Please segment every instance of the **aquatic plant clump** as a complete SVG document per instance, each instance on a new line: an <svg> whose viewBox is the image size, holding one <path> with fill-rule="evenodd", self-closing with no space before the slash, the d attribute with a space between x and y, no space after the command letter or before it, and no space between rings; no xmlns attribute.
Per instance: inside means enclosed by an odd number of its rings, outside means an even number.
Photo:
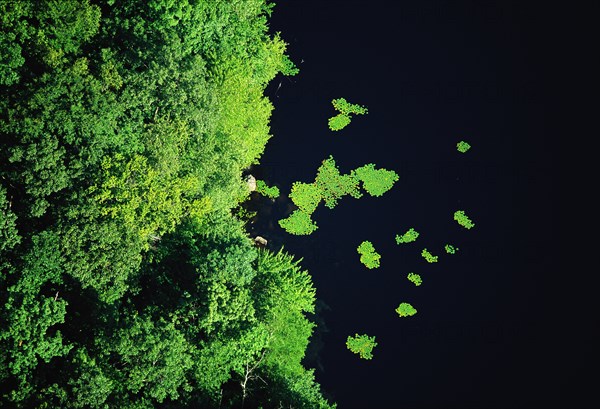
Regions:
<svg viewBox="0 0 600 409"><path fill-rule="evenodd" d="M464 141L459 141L457 144L457 150L462 153L466 153L471 147L470 144Z"/></svg>
<svg viewBox="0 0 600 409"><path fill-rule="evenodd" d="M364 241L357 247L357 251L360 255L360 260L366 267L370 269L377 268L380 266L380 260L381 256L375 250L373 244L369 241Z"/></svg>
<svg viewBox="0 0 600 409"><path fill-rule="evenodd" d="M375 341L375 336L371 337L365 334L362 335L356 334L354 337L348 336L346 343L347 348L352 352L358 354L360 358L369 360L373 358L372 350L378 345Z"/></svg>
<svg viewBox="0 0 600 409"><path fill-rule="evenodd" d="M413 229L415 228L410 228L407 232L400 236L401 235L396 235L395 240L397 244L400 244L414 242L418 238L419 234L418 232Z"/></svg>
<svg viewBox="0 0 600 409"><path fill-rule="evenodd" d="M471 219L467 216L463 210L459 210L454 213L454 219L458 224L467 229L470 229L475 226L475 225Z"/></svg>
<svg viewBox="0 0 600 409"><path fill-rule="evenodd" d="M351 123L351 115L360 115L367 114L368 112L367 108L363 106L356 104L349 103L345 98L340 98L332 100L333 107L340 113L333 117L329 118L328 122L329 128L333 131L338 131L344 128Z"/></svg>
<svg viewBox="0 0 600 409"><path fill-rule="evenodd" d="M314 232L318 227L315 222L311 219L310 215L300 210L295 210L286 218L278 221L279 225L290 234L299 235L308 235Z"/></svg>
<svg viewBox="0 0 600 409"><path fill-rule="evenodd" d="M412 272L407 275L407 279L417 286L420 286L422 283L422 279L420 275L415 273L412 273Z"/></svg>
<svg viewBox="0 0 600 409"><path fill-rule="evenodd" d="M435 256L429 252L426 248L424 248L421 253L422 256L427 262L432 263L437 262L438 260L438 256Z"/></svg>
<svg viewBox="0 0 600 409"><path fill-rule="evenodd" d="M363 197L359 187L360 181L352 174L341 175L337 167L334 158L331 156L324 160L318 169L315 181L316 186L321 190L321 194L326 206L331 209L335 207L339 199L345 195L349 195L355 198Z"/></svg>
<svg viewBox="0 0 600 409"><path fill-rule="evenodd" d="M400 303L400 305L395 310L400 317L405 317L414 316L417 312L417 311L410 303L402 302L404 303Z"/></svg>
<svg viewBox="0 0 600 409"><path fill-rule="evenodd" d="M399 177L395 171L384 169L375 169L375 165L371 163L363 166L354 170L354 174L362 183L363 188L372 196L376 197L381 196L386 192L391 189L396 181L398 181Z"/></svg>
<svg viewBox="0 0 600 409"><path fill-rule="evenodd" d="M264 196L272 199L276 199L280 195L280 191L278 187L276 186L269 187L263 180L256 180L256 191L260 194Z"/></svg>
<svg viewBox="0 0 600 409"><path fill-rule="evenodd" d="M308 214L312 214L323 199L322 190L314 183L294 182L289 196L292 201L299 209Z"/></svg>
<svg viewBox="0 0 600 409"><path fill-rule="evenodd" d="M460 249L449 244L446 244L444 248L446 252L446 253L450 254L454 254Z"/></svg>

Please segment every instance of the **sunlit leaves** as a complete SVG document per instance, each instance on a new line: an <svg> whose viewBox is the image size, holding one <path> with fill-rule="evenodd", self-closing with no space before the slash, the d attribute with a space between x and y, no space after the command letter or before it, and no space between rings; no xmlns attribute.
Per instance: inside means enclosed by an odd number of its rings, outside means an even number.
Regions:
<svg viewBox="0 0 600 409"><path fill-rule="evenodd" d="M347 348L352 352L357 354L363 359L369 360L373 358L373 349L378 345L375 341L375 336L369 336L366 334L358 335L360 334L355 334L355 336L348 336L346 343Z"/></svg>
<svg viewBox="0 0 600 409"><path fill-rule="evenodd" d="M360 198L362 194L359 189L359 181L352 173L348 174L341 174L332 155L324 160L317 171L317 175L315 179L315 183L321 191L325 206L331 209L335 207L339 199L346 195L349 195L355 198Z"/></svg>
<svg viewBox="0 0 600 409"><path fill-rule="evenodd" d="M460 249L456 247L449 244L446 244L444 247L446 253L450 254L454 254Z"/></svg>
<svg viewBox="0 0 600 409"><path fill-rule="evenodd" d="M419 235L419 233L412 228L411 227L408 231L401 235L396 235L395 240L397 244L408 243L416 241Z"/></svg>
<svg viewBox="0 0 600 409"><path fill-rule="evenodd" d="M415 315L417 311L410 303L402 302L395 310L400 317L407 317Z"/></svg>
<svg viewBox="0 0 600 409"><path fill-rule="evenodd" d="M316 209L322 200L322 191L316 183L312 183L294 182L289 196L293 203L302 211L308 214L312 214Z"/></svg>
<svg viewBox="0 0 600 409"><path fill-rule="evenodd" d="M369 241L364 241L357 247L357 251L360 256L360 260L366 267L370 269L377 268L380 266L380 258L381 258L380 254L375 251L373 244Z"/></svg>
<svg viewBox="0 0 600 409"><path fill-rule="evenodd" d="M348 115L342 114L341 113L333 117L329 118L328 123L330 129L334 131L337 131L342 129L349 125L351 121L351 119Z"/></svg>
<svg viewBox="0 0 600 409"><path fill-rule="evenodd" d="M475 223L467 216L463 210L459 210L454 213L454 219L458 224L467 229L470 229L475 226Z"/></svg>

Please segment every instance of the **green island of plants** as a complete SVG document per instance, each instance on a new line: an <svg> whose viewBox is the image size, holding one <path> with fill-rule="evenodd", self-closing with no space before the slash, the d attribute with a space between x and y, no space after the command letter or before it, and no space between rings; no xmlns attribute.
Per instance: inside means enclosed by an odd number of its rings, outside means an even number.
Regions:
<svg viewBox="0 0 600 409"><path fill-rule="evenodd" d="M427 262L432 263L437 262L438 260L438 256L435 256L431 253L425 248L424 248L421 253L422 256Z"/></svg>
<svg viewBox="0 0 600 409"><path fill-rule="evenodd" d="M407 275L407 279L411 282L416 286L420 286L422 283L422 279L420 275L412 272Z"/></svg>
<svg viewBox="0 0 600 409"><path fill-rule="evenodd" d="M375 165L369 164L345 174L341 174L332 155L324 159L318 169L314 182L310 183L298 182L293 183L289 197L302 213L306 213L302 217L302 225L307 226L312 223L306 223L306 215L311 216L322 201L328 209L333 209L342 197L349 196L357 199L362 197L361 186L370 194L374 196L380 196L391 188L398 179L398 175L393 171L382 169L375 169ZM310 234L316 228L298 228L298 220L291 223L285 221L292 217L300 218L292 213L288 218L279 220L279 225L291 234Z"/></svg>
<svg viewBox="0 0 600 409"><path fill-rule="evenodd" d="M278 187L276 186L269 187L263 180L256 180L256 191L260 194L268 198L272 199L276 199L280 195L280 191Z"/></svg>
<svg viewBox="0 0 600 409"><path fill-rule="evenodd" d="M470 229L475 226L475 225L471 219L467 216L463 210L459 210L454 213L454 219L458 224L467 229Z"/></svg>
<svg viewBox="0 0 600 409"><path fill-rule="evenodd" d="M368 113L368 109L366 107L356 104L349 103L345 98L340 98L332 100L332 104L334 108L339 112L336 116L329 118L328 123L329 128L333 131L338 131L344 128L351 123L352 115L363 115Z"/></svg>
<svg viewBox="0 0 600 409"><path fill-rule="evenodd" d="M381 256L375 250L373 244L369 241L364 241L357 247L357 251L360 256L360 262L370 269L377 268L380 266L380 260Z"/></svg>
<svg viewBox="0 0 600 409"><path fill-rule="evenodd" d="M291 213L287 218L279 220L279 225L290 234L299 235L308 235L316 231L318 227L315 222L311 219L311 215L303 211L298 209Z"/></svg>
<svg viewBox="0 0 600 409"><path fill-rule="evenodd" d="M402 235L396 235L395 239L396 243L396 244L400 244L413 242L417 240L419 233L412 228L410 228L407 232Z"/></svg>
<svg viewBox="0 0 600 409"><path fill-rule="evenodd" d="M373 358L372 350L378 345L375 341L375 336L371 337L365 334L362 335L357 334L356 333L354 337L348 336L346 343L347 348L352 352L359 355L363 359L369 360Z"/></svg>
<svg viewBox="0 0 600 409"><path fill-rule="evenodd" d="M450 254L454 254L460 249L456 247L449 244L446 244L444 247L446 253Z"/></svg>
<svg viewBox="0 0 600 409"><path fill-rule="evenodd" d="M314 326L307 316L315 312L315 290L310 276L292 255L257 248L234 211L250 194L242 174L260 159L270 135L269 123L273 106L263 91L276 76L298 71L285 54L286 43L268 27L273 5L265 0L209 1L176 1L16 0L0 2L0 92L0 289L0 407L13 408L308 408L334 408L323 396L313 371L302 363Z"/></svg>
<svg viewBox="0 0 600 409"><path fill-rule="evenodd" d="M399 305L395 310L400 317L405 317L414 316L417 312L417 310L409 303L404 302L399 304Z"/></svg>
<svg viewBox="0 0 600 409"><path fill-rule="evenodd" d="M458 151L462 153L466 153L471 147L470 144L464 141L459 141L456 146Z"/></svg>

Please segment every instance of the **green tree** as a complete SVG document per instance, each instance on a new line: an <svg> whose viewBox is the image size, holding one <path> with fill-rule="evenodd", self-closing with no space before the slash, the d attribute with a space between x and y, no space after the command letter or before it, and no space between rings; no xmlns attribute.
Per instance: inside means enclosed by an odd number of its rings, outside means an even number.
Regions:
<svg viewBox="0 0 600 409"><path fill-rule="evenodd" d="M360 260L366 267L370 269L377 268L380 266L380 260L381 256L375 250L373 244L369 241L364 241L358 246L357 251L360 256Z"/></svg>
<svg viewBox="0 0 600 409"><path fill-rule="evenodd" d="M396 310L395 310L400 317L407 317L415 315L418 311L409 303L403 302L398 306Z"/></svg>
<svg viewBox="0 0 600 409"><path fill-rule="evenodd" d="M416 241L419 235L419 233L412 228L409 229L409 230L402 235L396 235L395 240L397 244L408 243Z"/></svg>
<svg viewBox="0 0 600 409"><path fill-rule="evenodd" d="M454 219L458 224L467 229L470 229L475 226L471 219L467 216L463 210L459 210L454 213Z"/></svg>
<svg viewBox="0 0 600 409"><path fill-rule="evenodd" d="M369 360L373 358L372 351L378 344L375 341L375 336L371 337L365 334L360 335L355 333L355 337L348 336L346 343L347 348L352 352L357 354L363 359Z"/></svg>

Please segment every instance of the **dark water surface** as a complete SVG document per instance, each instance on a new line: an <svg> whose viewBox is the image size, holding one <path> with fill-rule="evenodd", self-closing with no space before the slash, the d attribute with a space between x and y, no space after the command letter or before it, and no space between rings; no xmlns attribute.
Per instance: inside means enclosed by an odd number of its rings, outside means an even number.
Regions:
<svg viewBox="0 0 600 409"><path fill-rule="evenodd" d="M548 9L545 3L523 2L279 1L273 12L271 27L289 43L289 53L301 70L299 76L274 80L267 91L276 106L271 125L273 136L255 174L282 189L282 198L262 208L252 231L269 239L271 248L282 246L300 258L312 274L320 303L320 325L306 363L317 368L317 379L339 408L434 407L592 407L597 376L595 368L598 320L588 299L579 296L561 267L556 184L559 158L555 149L556 89L561 31L556 21L561 9ZM343 198L333 211L321 205L313 216L320 228L310 236L289 236L276 223L293 209L287 195L293 181L313 182L320 161L332 154L343 174L368 162L397 172L401 180L381 198ZM369 115L357 117L341 132L328 131L327 118L335 114L330 101L338 96L369 107ZM346 337L359 332L377 336L373 361L362 360L345 348ZM368 270L360 262L355 249L362 240L370 240L382 256L380 269ZM393 236L413 227L422 234L415 243L397 246ZM461 208L477 223L471 231L458 226L451 216ZM400 319L393 310L404 300L419 309L415 317ZM423 246L441 257L437 264L428 264L419 256ZM424 284L417 288L405 279L408 272L421 273ZM465 155L457 152L455 143L463 138L473 146ZM442 252L446 242L461 248L453 257Z"/></svg>

